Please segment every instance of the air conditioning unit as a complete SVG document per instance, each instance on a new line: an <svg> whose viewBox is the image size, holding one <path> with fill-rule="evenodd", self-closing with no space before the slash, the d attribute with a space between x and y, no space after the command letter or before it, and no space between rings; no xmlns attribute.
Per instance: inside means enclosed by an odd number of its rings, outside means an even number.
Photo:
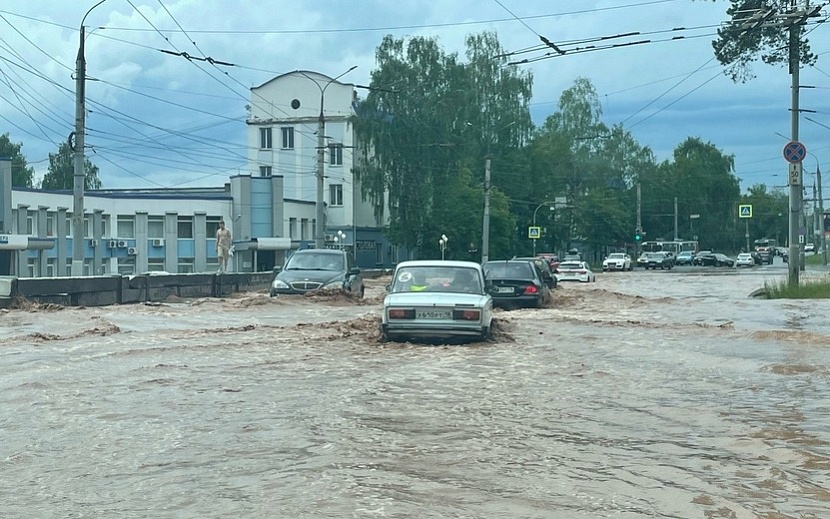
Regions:
<svg viewBox="0 0 830 519"><path fill-rule="evenodd" d="M137 253L137 248L135 247L131 247L127 248L127 254L130 255L136 255Z"/></svg>
<svg viewBox="0 0 830 519"><path fill-rule="evenodd" d="M156 238L152 240L152 246L156 247L160 247L164 246L164 239L162 238Z"/></svg>
<svg viewBox="0 0 830 519"><path fill-rule="evenodd" d="M325 241L334 241L335 236L331 234L325 234L325 238L324 236Z"/></svg>
<svg viewBox="0 0 830 519"><path fill-rule="evenodd" d="M112 249L117 247L117 243L116 240L109 240L108 244L108 248Z"/></svg>
<svg viewBox="0 0 830 519"><path fill-rule="evenodd" d="M118 249L119 248L126 248L127 246L127 242L123 240L121 240L117 242Z"/></svg>
<svg viewBox="0 0 830 519"><path fill-rule="evenodd" d="M93 248L95 248L97 245L97 240L95 239L90 239L89 242L89 246Z"/></svg>

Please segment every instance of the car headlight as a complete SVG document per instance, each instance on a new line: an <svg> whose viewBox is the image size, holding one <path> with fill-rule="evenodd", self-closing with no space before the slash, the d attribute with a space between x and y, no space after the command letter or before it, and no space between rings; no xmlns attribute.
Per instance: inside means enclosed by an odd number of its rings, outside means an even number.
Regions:
<svg viewBox="0 0 830 519"><path fill-rule="evenodd" d="M289 285L283 281L278 279L275 279L272 285L274 289L288 289Z"/></svg>
<svg viewBox="0 0 830 519"><path fill-rule="evenodd" d="M338 279L329 282L325 284L322 288L325 289L342 289L344 285L344 284L343 280Z"/></svg>

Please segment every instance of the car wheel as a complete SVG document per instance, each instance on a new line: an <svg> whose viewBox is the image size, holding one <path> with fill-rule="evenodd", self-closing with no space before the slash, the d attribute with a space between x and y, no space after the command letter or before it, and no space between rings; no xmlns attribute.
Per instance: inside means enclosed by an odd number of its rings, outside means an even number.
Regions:
<svg viewBox="0 0 830 519"><path fill-rule="evenodd" d="M490 339L491 335L490 331L490 327L483 327L480 335L479 336L480 341L484 342Z"/></svg>
<svg viewBox="0 0 830 519"><path fill-rule="evenodd" d="M363 299L365 294L365 286L361 285L360 290L358 296L358 298Z"/></svg>

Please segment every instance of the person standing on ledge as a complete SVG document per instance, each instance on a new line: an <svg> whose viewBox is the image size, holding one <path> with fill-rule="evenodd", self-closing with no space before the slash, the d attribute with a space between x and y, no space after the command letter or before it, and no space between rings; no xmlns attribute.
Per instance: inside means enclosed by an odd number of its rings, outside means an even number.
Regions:
<svg viewBox="0 0 830 519"><path fill-rule="evenodd" d="M227 271L228 262L232 240L232 235L230 230L226 229L224 220L219 222L219 227L216 233L216 251L219 263L219 273Z"/></svg>

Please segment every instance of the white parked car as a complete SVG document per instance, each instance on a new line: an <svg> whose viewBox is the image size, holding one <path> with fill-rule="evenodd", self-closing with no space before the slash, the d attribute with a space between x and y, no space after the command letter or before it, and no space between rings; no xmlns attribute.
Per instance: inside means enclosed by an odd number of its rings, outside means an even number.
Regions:
<svg viewBox="0 0 830 519"><path fill-rule="evenodd" d="M435 260L402 261L397 266L383 303L381 330L383 340L406 340L410 338L448 339L453 338L465 338L475 340L485 340L490 336L493 301L487 290L481 265L476 262Z"/></svg>
<svg viewBox="0 0 830 519"><path fill-rule="evenodd" d="M557 269L557 278L558 282L567 281L577 281L587 283L596 281L596 276L591 270L587 262L579 261L567 261L560 263Z"/></svg>
<svg viewBox="0 0 830 519"><path fill-rule="evenodd" d="M737 256L735 263L735 267L740 267L744 266L751 267L755 266L755 261L753 257L750 253L742 253Z"/></svg>
<svg viewBox="0 0 830 519"><path fill-rule="evenodd" d="M631 259L629 255L624 253L610 253L605 259L602 265L603 271L611 271L616 270L629 271L633 270L633 267Z"/></svg>

